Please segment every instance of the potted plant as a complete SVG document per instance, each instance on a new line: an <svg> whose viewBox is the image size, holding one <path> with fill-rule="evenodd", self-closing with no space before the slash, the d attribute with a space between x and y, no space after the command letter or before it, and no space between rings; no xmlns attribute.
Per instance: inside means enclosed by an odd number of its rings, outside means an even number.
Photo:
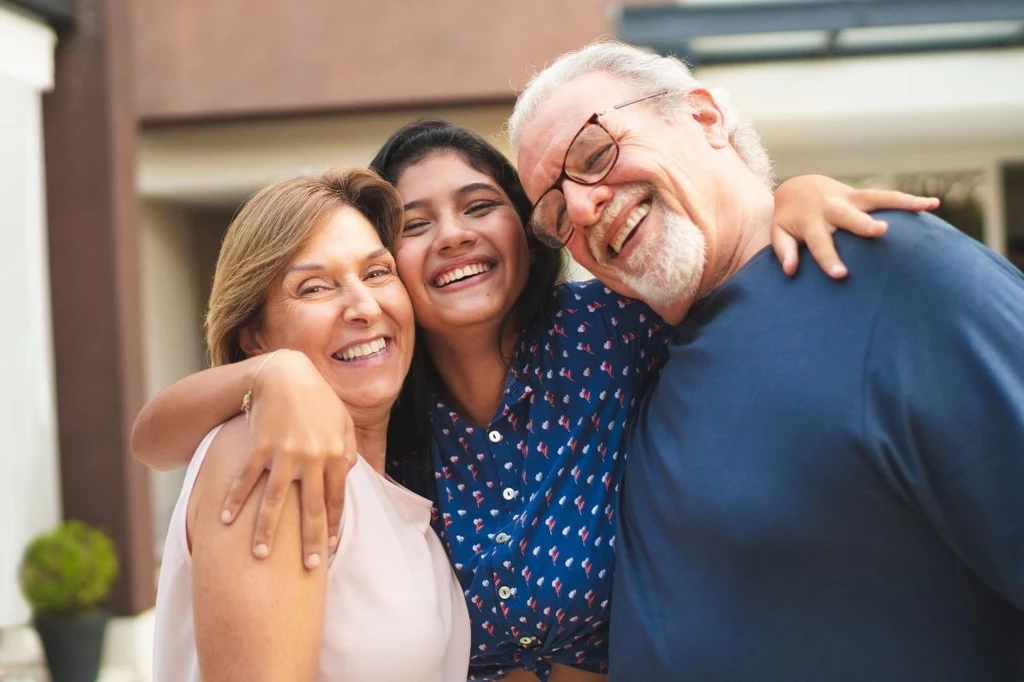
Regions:
<svg viewBox="0 0 1024 682"><path fill-rule="evenodd" d="M22 591L33 612L33 624L42 642L52 682L95 682L98 675L104 635L109 614L104 608L119 570L116 548L109 536L101 530L76 520L67 520L48 533L37 535L26 549L20 568L19 580Z"/></svg>

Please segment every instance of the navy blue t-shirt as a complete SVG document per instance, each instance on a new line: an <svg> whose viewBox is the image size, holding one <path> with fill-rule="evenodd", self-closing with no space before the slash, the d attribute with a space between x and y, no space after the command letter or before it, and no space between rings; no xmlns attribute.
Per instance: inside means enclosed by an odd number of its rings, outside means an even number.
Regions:
<svg viewBox="0 0 1024 682"><path fill-rule="evenodd" d="M628 465L621 499L610 651L610 682L679 680L745 682L932 681L966 682L1024 680L1024 276L1009 263L932 216L887 212L888 236L870 242L838 233L837 244L852 273L846 281L833 281L809 264L789 280L766 248L716 292L695 306L677 331L667 363L630 436Z"/></svg>

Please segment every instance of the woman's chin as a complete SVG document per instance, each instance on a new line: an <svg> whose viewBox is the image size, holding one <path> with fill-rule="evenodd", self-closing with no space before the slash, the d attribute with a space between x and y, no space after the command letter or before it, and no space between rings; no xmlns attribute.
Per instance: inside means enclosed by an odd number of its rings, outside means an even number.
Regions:
<svg viewBox="0 0 1024 682"><path fill-rule="evenodd" d="M356 410L369 413L378 412L384 414L389 413L399 395L402 385L402 381L396 381L393 377L361 378L354 382L355 377L349 376L334 377L332 383L339 398L351 410Z"/></svg>

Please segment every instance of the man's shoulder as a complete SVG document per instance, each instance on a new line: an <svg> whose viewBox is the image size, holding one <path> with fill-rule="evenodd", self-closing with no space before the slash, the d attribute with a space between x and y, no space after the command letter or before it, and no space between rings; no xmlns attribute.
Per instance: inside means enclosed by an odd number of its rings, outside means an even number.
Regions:
<svg viewBox="0 0 1024 682"><path fill-rule="evenodd" d="M837 235L837 247L850 268L852 279L862 273L885 283L890 295L906 294L928 298L969 296L981 289L991 288L1012 290L1024 288L1024 276L1006 260L984 245L962 232L954 226L931 214L886 211L873 214L889 224L888 232L878 239L866 240L845 233Z"/></svg>
<svg viewBox="0 0 1024 682"><path fill-rule="evenodd" d="M881 295L881 315L892 318L896 329L905 329L912 318L931 329L942 326L953 328L991 317L1002 319L1009 309L1024 315L1024 275L998 254L936 216L892 211L874 214L889 223L889 231L882 238L867 240L848 235L837 238L837 245L850 270L850 282L866 282Z"/></svg>

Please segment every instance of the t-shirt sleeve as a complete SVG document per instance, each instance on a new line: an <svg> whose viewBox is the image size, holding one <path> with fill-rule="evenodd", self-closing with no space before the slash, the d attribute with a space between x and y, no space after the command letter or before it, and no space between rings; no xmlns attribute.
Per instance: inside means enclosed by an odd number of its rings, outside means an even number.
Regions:
<svg viewBox="0 0 1024 682"><path fill-rule="evenodd" d="M918 241L918 247L888 285L874 325L865 363L864 390L864 436L880 456L885 476L902 496L982 580L1020 609L1024 609L1024 275L982 246L937 231Z"/></svg>

